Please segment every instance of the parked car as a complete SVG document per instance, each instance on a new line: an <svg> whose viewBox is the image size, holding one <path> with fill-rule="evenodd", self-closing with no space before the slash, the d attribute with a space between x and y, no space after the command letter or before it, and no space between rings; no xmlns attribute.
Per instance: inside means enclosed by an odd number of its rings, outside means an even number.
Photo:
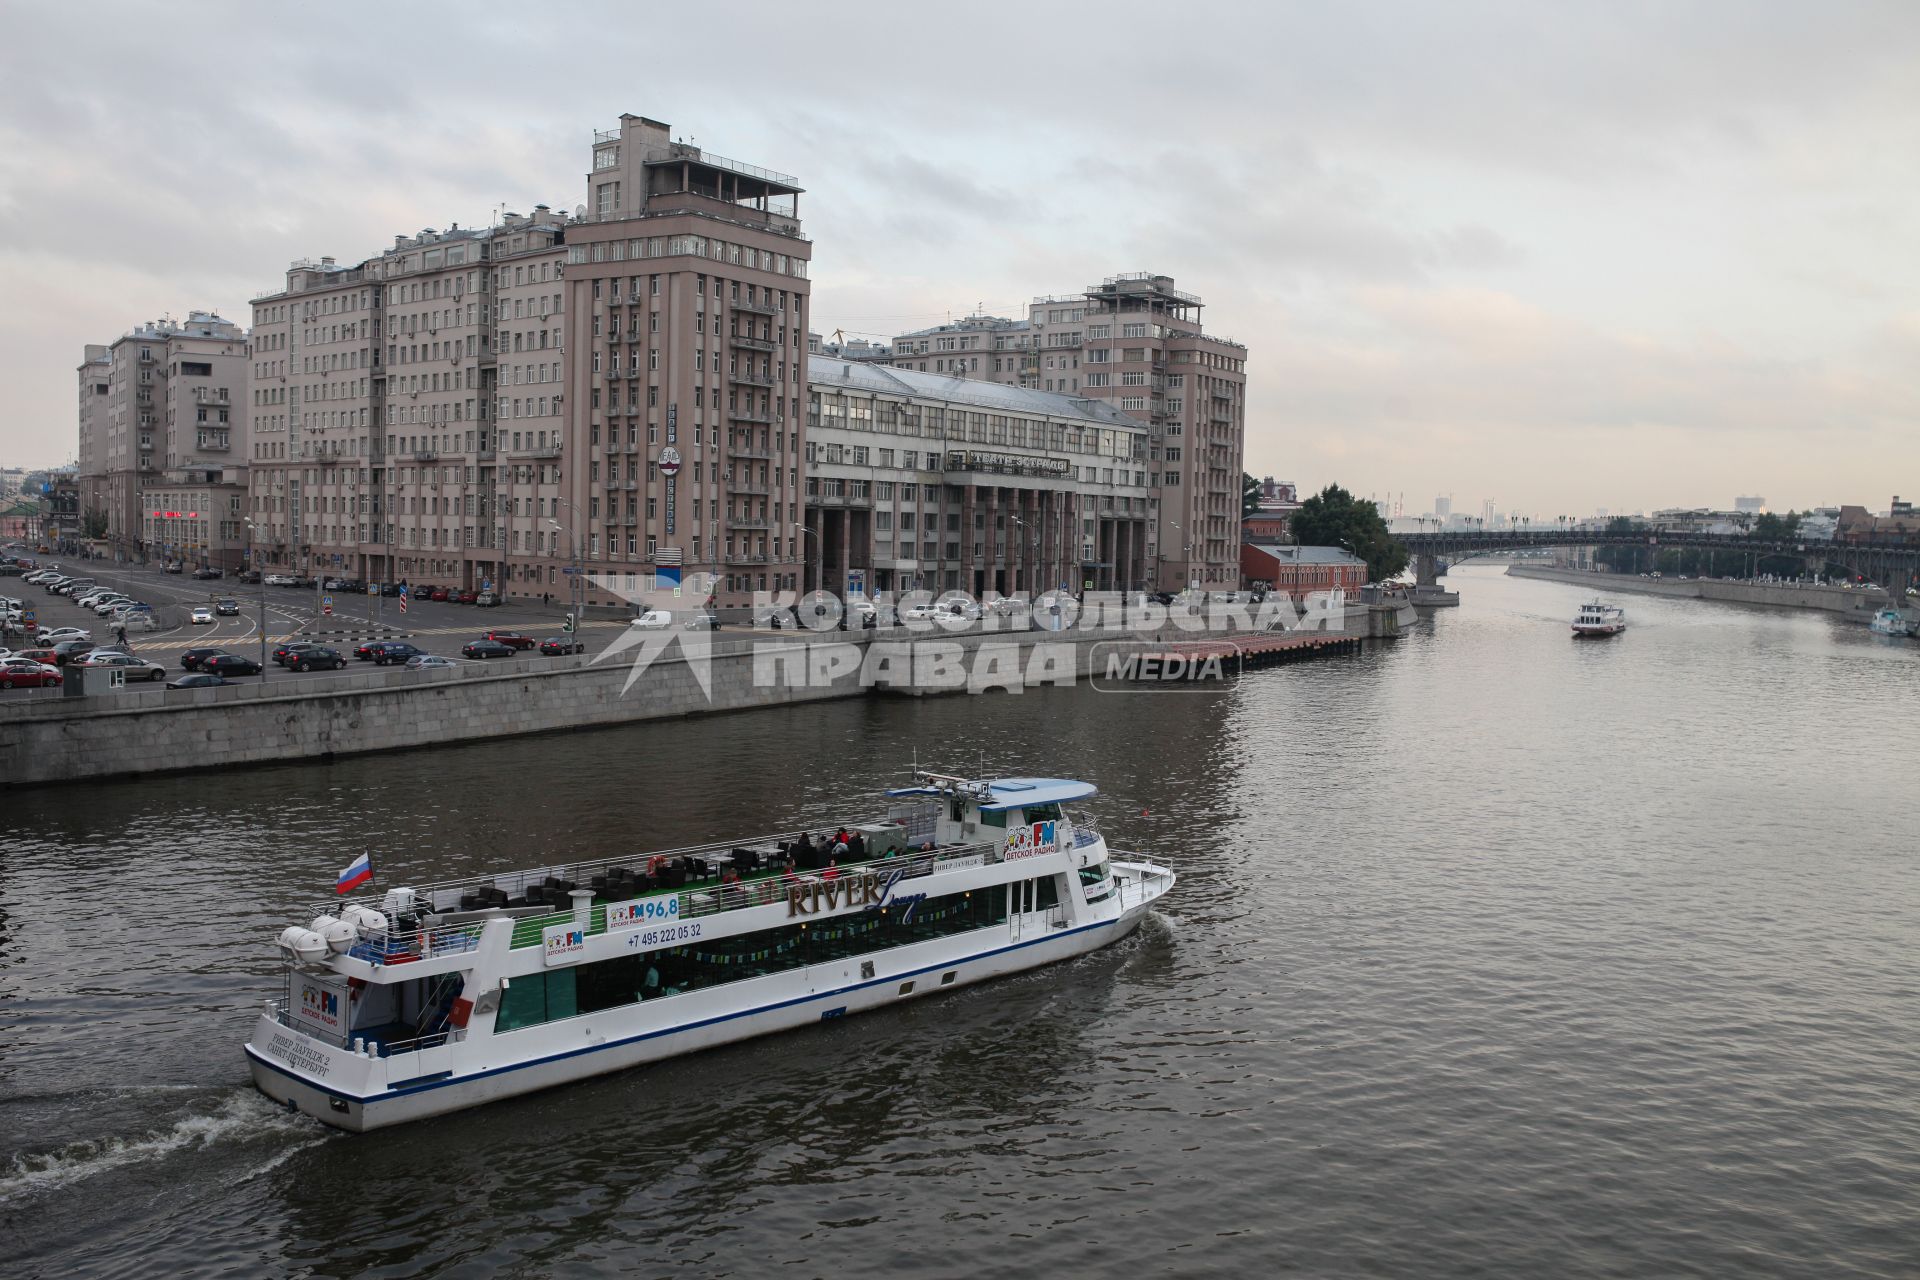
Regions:
<svg viewBox="0 0 1920 1280"><path fill-rule="evenodd" d="M238 616L240 612L240 607L237 601L229 599L224 599L217 602L215 606L215 613L220 616Z"/></svg>
<svg viewBox="0 0 1920 1280"><path fill-rule="evenodd" d="M64 641L79 640L91 640L90 632L84 629L72 627L51 628L43 627L35 634L39 644L46 647L53 647Z"/></svg>
<svg viewBox="0 0 1920 1280"><path fill-rule="evenodd" d="M403 662L423 652L409 643L397 641L379 641L360 647L369 651L364 656L381 666ZM359 648L355 652L356 657L363 656Z"/></svg>
<svg viewBox="0 0 1920 1280"><path fill-rule="evenodd" d="M464 590L450 596L451 600L456 603L468 605L476 604L477 598L476 592Z"/></svg>
<svg viewBox="0 0 1920 1280"><path fill-rule="evenodd" d="M415 655L407 660L405 666L409 670L429 670L454 668L458 666L455 660L442 656L422 653Z"/></svg>
<svg viewBox="0 0 1920 1280"><path fill-rule="evenodd" d="M226 650L220 646L192 647L181 654L180 663L183 669L187 671L202 670L204 662L213 657L226 655Z"/></svg>
<svg viewBox="0 0 1920 1280"><path fill-rule="evenodd" d="M272 650L272 659L276 664L284 666L291 665L292 660L305 651L323 647L318 642L289 640L281 643Z"/></svg>
<svg viewBox="0 0 1920 1280"><path fill-rule="evenodd" d="M129 608L136 603L128 597L122 596L112 596L99 599L92 608L96 615L104 618L109 617L123 609Z"/></svg>
<svg viewBox="0 0 1920 1280"><path fill-rule="evenodd" d="M220 653L203 660L201 664L202 671L223 677L229 677L262 674L262 667L255 661L234 654Z"/></svg>
<svg viewBox="0 0 1920 1280"><path fill-rule="evenodd" d="M55 643L52 647L55 657L55 664L62 667L70 665L82 659L96 647L90 640L70 639Z"/></svg>
<svg viewBox="0 0 1920 1280"><path fill-rule="evenodd" d="M262 575L258 570L245 570L238 575L238 582L249 585L257 585L261 583Z"/></svg>
<svg viewBox="0 0 1920 1280"><path fill-rule="evenodd" d="M472 659L485 659L516 656L516 649L510 645L489 639L479 639L468 643L461 648L462 656Z"/></svg>
<svg viewBox="0 0 1920 1280"><path fill-rule="evenodd" d="M63 678L59 672L33 660L16 656L5 660L0 660L0 690L10 690L14 688L33 688L62 685Z"/></svg>
<svg viewBox="0 0 1920 1280"><path fill-rule="evenodd" d="M157 681L165 678L166 668L159 663L124 653L108 651L94 651L78 662L70 662L69 665L91 668L108 668L124 670L127 680Z"/></svg>
<svg viewBox="0 0 1920 1280"><path fill-rule="evenodd" d="M180 574L184 572L184 566L181 562L176 561L167 563L164 567L164 572L168 574Z"/></svg>
<svg viewBox="0 0 1920 1280"><path fill-rule="evenodd" d="M195 606L190 612L190 622L194 625L210 625L215 623L215 615L213 609L207 606Z"/></svg>
<svg viewBox="0 0 1920 1280"><path fill-rule="evenodd" d="M233 683L222 676L203 672L186 673L167 683L167 687L174 689L212 687Z"/></svg>
<svg viewBox="0 0 1920 1280"><path fill-rule="evenodd" d="M223 571L209 566L201 568L194 573L193 577L198 580L209 580L218 579L223 576Z"/></svg>
<svg viewBox="0 0 1920 1280"><path fill-rule="evenodd" d="M720 625L715 615L702 611L690 615L683 624L684 629L693 630L717 630Z"/></svg>
<svg viewBox="0 0 1920 1280"><path fill-rule="evenodd" d="M273 586L294 586L296 579L290 575L275 573L270 573L265 575L264 585Z"/></svg>
<svg viewBox="0 0 1920 1280"><path fill-rule="evenodd" d="M432 589L430 599L435 602L447 602L449 598L450 592L448 588L444 587L437 587Z"/></svg>
<svg viewBox="0 0 1920 1280"><path fill-rule="evenodd" d="M495 629L485 633L483 638L506 645L515 650L531 649L536 643L535 639L512 630Z"/></svg>
<svg viewBox="0 0 1920 1280"><path fill-rule="evenodd" d="M13 660L30 660L44 666L57 668L56 656L51 648L42 647L16 651L10 655Z"/></svg>
<svg viewBox="0 0 1920 1280"><path fill-rule="evenodd" d="M540 642L538 651L544 656L561 656L585 653L587 648L583 643L570 637L552 637Z"/></svg>
<svg viewBox="0 0 1920 1280"><path fill-rule="evenodd" d="M645 611L631 620L629 626L633 628L648 629L664 629L670 627L672 622L671 614L664 610L653 609Z"/></svg>
<svg viewBox="0 0 1920 1280"><path fill-rule="evenodd" d="M381 584L380 593L383 597L397 597L407 588L404 583L389 582Z"/></svg>
<svg viewBox="0 0 1920 1280"><path fill-rule="evenodd" d="M347 664L346 658L336 650L325 646L304 645L283 664L298 672L314 670L343 670Z"/></svg>
<svg viewBox="0 0 1920 1280"><path fill-rule="evenodd" d="M496 592L482 592L477 594L473 602L478 607L495 607L501 604L502 600Z"/></svg>

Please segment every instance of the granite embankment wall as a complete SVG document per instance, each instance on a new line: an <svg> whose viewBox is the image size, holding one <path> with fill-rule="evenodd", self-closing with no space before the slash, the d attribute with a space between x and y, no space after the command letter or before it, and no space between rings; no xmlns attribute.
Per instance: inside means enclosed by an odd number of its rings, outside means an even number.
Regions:
<svg viewBox="0 0 1920 1280"><path fill-rule="evenodd" d="M1645 579L1634 575L1613 574L1516 564L1509 566L1507 575L1577 584L1600 592L1645 594L1868 615L1887 604L1890 597L1884 591L1864 591L1829 587L1776 585L1704 580Z"/></svg>
<svg viewBox="0 0 1920 1280"><path fill-rule="evenodd" d="M1048 651L1036 658L1036 637L987 634L906 640L844 635L716 642L709 664L710 695L678 648L661 655L627 688L631 664L620 660L590 666L584 658L502 660L444 672L380 670L197 690L130 689L83 698L44 697L0 703L0 787L357 754L874 694L912 696L1080 678L1107 655L1098 645L1147 646L1096 634L1078 639L1038 638Z"/></svg>

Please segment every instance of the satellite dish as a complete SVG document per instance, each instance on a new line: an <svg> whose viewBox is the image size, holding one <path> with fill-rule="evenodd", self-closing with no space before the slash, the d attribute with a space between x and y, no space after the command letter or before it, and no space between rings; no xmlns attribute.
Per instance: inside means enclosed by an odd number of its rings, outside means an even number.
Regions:
<svg viewBox="0 0 1920 1280"><path fill-rule="evenodd" d="M585 203L576 205L575 214L576 218L584 218L588 212Z"/></svg>

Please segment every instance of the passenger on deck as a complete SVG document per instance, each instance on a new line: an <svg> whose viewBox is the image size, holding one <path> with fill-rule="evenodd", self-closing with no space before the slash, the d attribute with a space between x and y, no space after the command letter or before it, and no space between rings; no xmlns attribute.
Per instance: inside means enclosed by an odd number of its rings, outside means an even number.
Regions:
<svg viewBox="0 0 1920 1280"><path fill-rule="evenodd" d="M932 853L935 849L935 844L933 840L929 839L920 846L920 852L927 853Z"/></svg>
<svg viewBox="0 0 1920 1280"><path fill-rule="evenodd" d="M793 859L802 866L809 866L814 853L814 847L809 834L803 832L798 841L791 850Z"/></svg>
<svg viewBox="0 0 1920 1280"><path fill-rule="evenodd" d="M860 833L854 832L847 842L848 857L852 861L863 861L867 859L868 855L864 838Z"/></svg>
<svg viewBox="0 0 1920 1280"><path fill-rule="evenodd" d="M827 867L822 874L822 879L829 881L836 880L839 876L838 862L837 859L830 859Z"/></svg>

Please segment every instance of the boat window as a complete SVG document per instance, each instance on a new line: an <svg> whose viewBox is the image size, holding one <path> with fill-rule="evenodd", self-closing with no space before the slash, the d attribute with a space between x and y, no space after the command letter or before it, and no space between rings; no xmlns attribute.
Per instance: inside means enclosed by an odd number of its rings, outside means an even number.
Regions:
<svg viewBox="0 0 1920 1280"><path fill-rule="evenodd" d="M923 900L906 908L891 906L881 911L863 911L655 952L623 956L513 978L503 997L494 1030L504 1032L675 994L862 955L1006 923L1008 894L1004 885Z"/></svg>
<svg viewBox="0 0 1920 1280"><path fill-rule="evenodd" d="M1005 828L1007 819L1005 811L993 811L983 810L980 815L980 825L990 827Z"/></svg>
<svg viewBox="0 0 1920 1280"><path fill-rule="evenodd" d="M1025 810L1025 821L1030 822L1056 821L1061 818L1060 806L1056 803L1047 803L1038 805L1028 806Z"/></svg>

